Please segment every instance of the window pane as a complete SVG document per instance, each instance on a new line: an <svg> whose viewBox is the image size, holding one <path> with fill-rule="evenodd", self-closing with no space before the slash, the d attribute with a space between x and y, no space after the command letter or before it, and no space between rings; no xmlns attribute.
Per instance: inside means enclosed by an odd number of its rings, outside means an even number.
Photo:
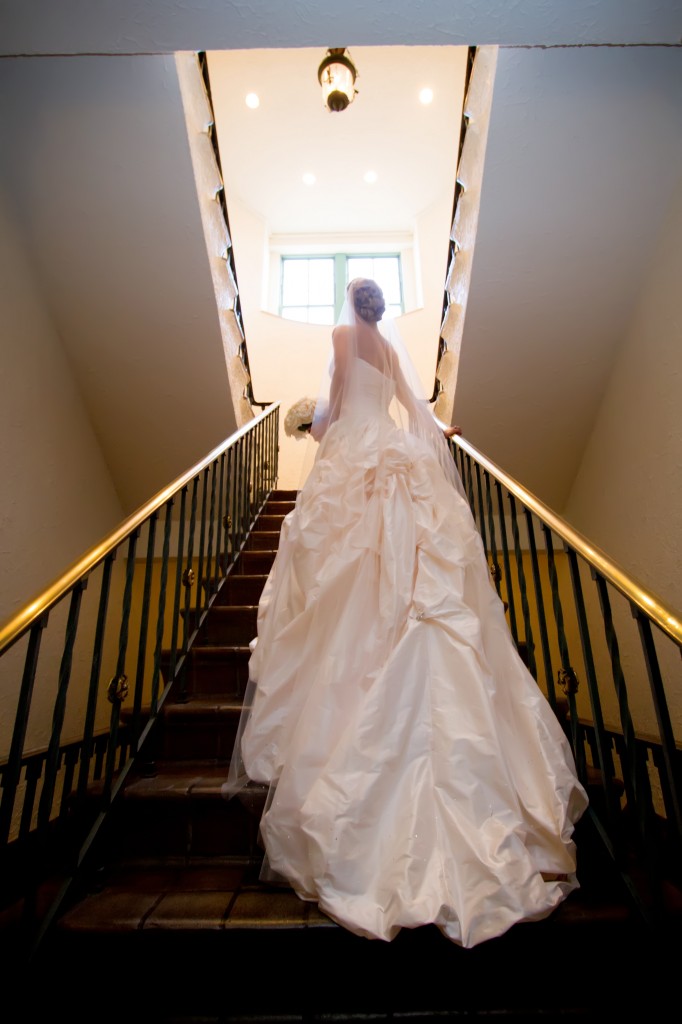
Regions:
<svg viewBox="0 0 682 1024"><path fill-rule="evenodd" d="M360 277L373 279L373 262L372 258L354 257L349 257L347 262L348 270L348 282L355 278Z"/></svg>
<svg viewBox="0 0 682 1024"><path fill-rule="evenodd" d="M308 261L309 265L309 304L314 305L334 305L334 259L316 259Z"/></svg>
<svg viewBox="0 0 682 1024"><path fill-rule="evenodd" d="M382 289L387 306L401 303L401 299L399 265L397 257L388 258L374 258L373 278Z"/></svg>
<svg viewBox="0 0 682 1024"><path fill-rule="evenodd" d="M308 301L308 261L304 259L284 259L282 263L282 306L301 305L306 305Z"/></svg>
<svg viewBox="0 0 682 1024"><path fill-rule="evenodd" d="M375 281L382 290L387 306L398 306L402 313L402 299L400 283L400 257L396 255L391 256L363 257L349 257L347 262L348 266L348 280L358 277L364 277Z"/></svg>
<svg viewBox="0 0 682 1024"><path fill-rule="evenodd" d="M334 325L334 306L329 306L309 307L309 317L308 322L313 324Z"/></svg>

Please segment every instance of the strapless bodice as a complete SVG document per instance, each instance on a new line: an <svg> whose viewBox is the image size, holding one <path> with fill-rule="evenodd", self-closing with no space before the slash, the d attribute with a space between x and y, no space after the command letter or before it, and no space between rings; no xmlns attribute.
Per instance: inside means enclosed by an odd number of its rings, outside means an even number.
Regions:
<svg viewBox="0 0 682 1024"><path fill-rule="evenodd" d="M346 411L352 415L387 415L389 405L395 394L395 380L389 378L378 369L359 357L356 361L355 370L349 390Z"/></svg>

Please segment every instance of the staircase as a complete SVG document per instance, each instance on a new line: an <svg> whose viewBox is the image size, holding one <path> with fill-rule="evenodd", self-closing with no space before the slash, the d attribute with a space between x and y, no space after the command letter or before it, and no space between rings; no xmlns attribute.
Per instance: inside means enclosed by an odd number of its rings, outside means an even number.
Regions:
<svg viewBox="0 0 682 1024"><path fill-rule="evenodd" d="M446 1017L501 1018L507 1022L543 1018L609 1020L632 1008L653 1013L666 1002L663 958L673 952L652 940L631 908L620 878L606 859L586 817L577 832L581 888L545 922L517 925L508 934L468 951L455 946L431 926L403 932L390 944L362 939L338 927L312 904L300 901L290 890L259 883L258 823L266 792L256 784L228 802L221 796L248 675L249 642L255 635L258 600L276 553L282 519L293 506L295 493L274 491L230 575L223 584L157 728L149 740L137 773L126 786L104 838L92 853L82 887L47 938L30 969L27 1012L16 1020L36 1020L64 1012L70 1021L213 1022L359 1020L430 1020ZM655 971L655 990L632 985Z"/></svg>

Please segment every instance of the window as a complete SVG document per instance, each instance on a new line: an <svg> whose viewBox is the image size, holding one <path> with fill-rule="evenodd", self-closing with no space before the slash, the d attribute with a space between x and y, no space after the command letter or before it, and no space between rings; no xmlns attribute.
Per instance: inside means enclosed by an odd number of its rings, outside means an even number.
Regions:
<svg viewBox="0 0 682 1024"><path fill-rule="evenodd" d="M333 324L339 316L348 282L357 276L374 279L384 292L387 315L398 316L404 312L401 265L400 254L360 255L341 253L332 255L308 256L281 256L281 291L280 314L284 318L318 324Z"/></svg>

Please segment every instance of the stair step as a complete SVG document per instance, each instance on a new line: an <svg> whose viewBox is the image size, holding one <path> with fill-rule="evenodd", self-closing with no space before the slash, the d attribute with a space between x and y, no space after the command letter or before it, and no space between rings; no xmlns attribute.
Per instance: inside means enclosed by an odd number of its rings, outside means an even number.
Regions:
<svg viewBox="0 0 682 1024"><path fill-rule="evenodd" d="M248 644L234 645L194 646L189 653L184 683L187 694L194 697L222 697L226 699L242 700L248 680L248 665L251 654ZM170 658L169 654L165 654L162 664L168 666Z"/></svg>
<svg viewBox="0 0 682 1024"><path fill-rule="evenodd" d="M267 508L259 517L256 523L256 529L259 531L267 531L279 533L284 519L284 515L272 513Z"/></svg>
<svg viewBox="0 0 682 1024"><path fill-rule="evenodd" d="M279 530L257 530L251 532L246 542L245 551L263 550L270 551L275 551L279 546L280 534Z"/></svg>
<svg viewBox="0 0 682 1024"><path fill-rule="evenodd" d="M216 599L216 605L247 605L254 605L258 603L268 575L264 573L254 574L245 574L233 573L227 578Z"/></svg>
<svg viewBox="0 0 682 1024"><path fill-rule="evenodd" d="M277 489L272 491L268 499L268 502L281 502L283 501L293 503L296 501L298 494L298 490L286 489Z"/></svg>
<svg viewBox="0 0 682 1024"><path fill-rule="evenodd" d="M262 850L258 842L258 826L267 795L267 786L251 784L229 801L222 795L221 788L227 777L227 764L214 764L196 760L183 763L158 761L154 776L133 778L127 785L122 799L116 806L109 839L104 850L106 869L128 868L134 878L135 869L144 864L146 877L152 866L164 870L175 864L195 868L226 867L233 863L258 865L262 859Z"/></svg>
<svg viewBox="0 0 682 1024"><path fill-rule="evenodd" d="M237 700L243 697L248 679L248 664L251 652L247 644L222 644L218 645L194 645L188 653L184 676L184 689L189 696L220 696ZM161 656L160 663L162 678L166 685L170 680L171 651L165 649ZM125 706L122 710L122 716L127 715Z"/></svg>
<svg viewBox="0 0 682 1024"><path fill-rule="evenodd" d="M235 575L245 574L246 575L263 574L267 575L270 571L274 562L277 553L276 549L270 550L256 550L246 549L243 550L233 573Z"/></svg>
<svg viewBox="0 0 682 1024"><path fill-rule="evenodd" d="M215 603L201 628L196 642L196 646L247 646L257 633L257 618L258 604L238 605L224 605Z"/></svg>
<svg viewBox="0 0 682 1024"><path fill-rule="evenodd" d="M269 500L265 505L263 514L270 515L275 515L283 517L289 514L295 508L295 501L281 501Z"/></svg>
<svg viewBox="0 0 682 1024"><path fill-rule="evenodd" d="M202 760L221 763L224 771L233 750L243 704L240 699L204 696L193 697L185 702L165 704L155 747L161 758L179 761Z"/></svg>

